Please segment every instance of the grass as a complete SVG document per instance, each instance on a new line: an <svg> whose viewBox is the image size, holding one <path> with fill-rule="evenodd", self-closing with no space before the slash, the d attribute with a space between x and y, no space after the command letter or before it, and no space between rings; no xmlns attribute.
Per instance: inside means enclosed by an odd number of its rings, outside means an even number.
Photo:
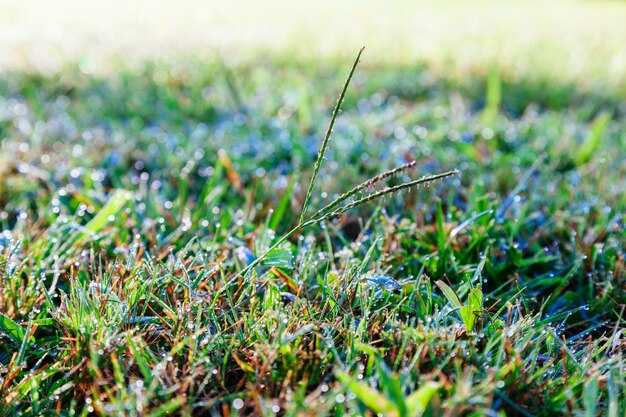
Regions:
<svg viewBox="0 0 626 417"><path fill-rule="evenodd" d="M626 34L626 6L622 1L600 0L554 0L547 4L538 0L503 2L492 0L458 1L398 0L392 7L384 0L369 0L366 5L357 0L332 1L320 0L307 6L307 14L288 0L257 1L249 0L215 1L210 7L193 0L161 1L156 8L150 0L136 0L132 3L116 0L95 4L79 4L70 0L57 0L54 7L42 8L37 0L0 3L0 71L16 68L56 73L69 62L79 62L82 70L89 73L116 72L111 56L124 63L140 63L147 59L169 57L169 62L176 62L181 56L215 54L227 60L239 60L248 55L251 65L257 65L258 58L283 54L289 61L307 59L318 65L331 59L349 63L360 45L368 45L368 61L393 65L426 61L435 72L461 76L495 67L512 78L529 77L557 83L564 80L584 86L625 91L624 74L626 67L623 45Z"/></svg>
<svg viewBox="0 0 626 417"><path fill-rule="evenodd" d="M364 65L351 74L333 114L328 114L348 65L276 61L232 67L210 59L197 66L152 62L104 76L70 68L52 75L4 73L0 87L0 415L315 415L621 416L626 412L623 326L626 295L624 211L626 199L624 96L615 91L529 78L511 78L496 69L473 77L438 76L426 66ZM418 186L414 179L458 170L463 174ZM328 134L321 128L331 119Z"/></svg>

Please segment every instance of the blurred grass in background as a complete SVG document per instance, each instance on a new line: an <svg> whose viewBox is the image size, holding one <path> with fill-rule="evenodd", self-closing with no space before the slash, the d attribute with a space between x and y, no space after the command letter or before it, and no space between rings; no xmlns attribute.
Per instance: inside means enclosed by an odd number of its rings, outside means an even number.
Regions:
<svg viewBox="0 0 626 417"><path fill-rule="evenodd" d="M191 0L169 1L138 1L78 2L63 0L45 4L32 0L17 2L0 1L0 67L5 70L18 68L41 71L56 71L69 62L79 62L85 72L111 70L111 56L129 63L157 57L191 55L205 57L216 54L228 60L262 56L268 52L287 56L289 60L323 61L332 58L349 59L361 45L368 46L367 62L400 65L426 63L436 71L461 76L474 72L484 72L495 66L510 77L546 77L557 82L575 82L584 86L595 85L624 89L626 68L626 3L614 1L471 1L360 1L352 0L339 2L324 0L304 4L283 0L261 2L248 0L199 2Z"/></svg>

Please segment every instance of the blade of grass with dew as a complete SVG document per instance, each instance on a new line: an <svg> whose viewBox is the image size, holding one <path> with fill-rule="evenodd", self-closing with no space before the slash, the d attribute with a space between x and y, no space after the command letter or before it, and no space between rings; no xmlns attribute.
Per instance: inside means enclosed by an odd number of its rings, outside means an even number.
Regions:
<svg viewBox="0 0 626 417"><path fill-rule="evenodd" d="M493 213L493 210L486 210L471 217L467 219L451 230L445 246L446 248L450 246L451 241L466 227L482 217Z"/></svg>
<svg viewBox="0 0 626 417"><path fill-rule="evenodd" d="M284 268L289 269L293 269L293 257L289 243L287 243L275 248L264 257L263 265Z"/></svg>
<svg viewBox="0 0 626 417"><path fill-rule="evenodd" d="M25 333L23 328L17 323L4 314L0 313L0 330L7 335L14 341L21 344L25 338Z"/></svg>
<svg viewBox="0 0 626 417"><path fill-rule="evenodd" d="M171 414L181 407L185 402L185 398L177 397L163 404L152 411L147 417L161 417L166 416Z"/></svg>
<svg viewBox="0 0 626 417"><path fill-rule="evenodd" d="M33 323L33 321L32 316L29 320L27 327L24 333L24 337L21 344L17 359L17 363L20 364L24 359L29 343L29 337L31 337L31 331Z"/></svg>
<svg viewBox="0 0 626 417"><path fill-rule="evenodd" d="M137 365L143 376L147 385L151 384L153 376L148 363L144 356L143 349L140 349L135 343L131 336L127 336L126 339L131 352L136 361Z"/></svg>
<svg viewBox="0 0 626 417"><path fill-rule="evenodd" d="M107 224L110 223L110 217L118 214L132 197L131 192L126 190L118 189L113 194L109 200L93 218L85 226L84 230L77 238L78 241L86 237L88 233L97 233L106 227Z"/></svg>
<svg viewBox="0 0 626 417"><path fill-rule="evenodd" d="M377 413L381 413L387 416L391 416L395 417L399 415L398 411L392 402L378 391L359 381L347 374L342 372L338 372L337 377L342 384L355 394L360 401L373 411Z"/></svg>
<svg viewBox="0 0 626 417"><path fill-rule="evenodd" d="M442 281L439 280L434 283L440 288L440 289L448 300L454 307L458 308L462 307L462 303L461 301L455 292L446 284Z"/></svg>

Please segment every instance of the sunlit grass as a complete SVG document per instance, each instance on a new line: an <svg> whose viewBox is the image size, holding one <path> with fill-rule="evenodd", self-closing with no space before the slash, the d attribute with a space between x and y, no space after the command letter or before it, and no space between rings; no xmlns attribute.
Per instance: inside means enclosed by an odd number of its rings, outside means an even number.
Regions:
<svg viewBox="0 0 626 417"><path fill-rule="evenodd" d="M386 2L377 0L365 3L354 1L333 2L325 0L302 5L286 1L219 1L209 3L184 0L163 2L133 1L87 2L59 1L44 7L37 1L7 2L0 4L0 45L3 51L0 61L2 68L20 67L56 70L68 62L80 62L83 69L90 72L111 69L109 57L116 56L126 62L165 56L193 55L202 57L216 53L227 59L241 59L245 56L259 56L259 51L286 54L292 59L325 60L332 58L350 59L354 51L365 44L369 52L368 62L403 64L426 62L442 71L459 75L487 71L494 65L513 76L547 77L586 84L601 81L603 85L624 86L626 59L623 44L626 37L626 4L618 1L555 1L547 2L447 1L437 2L415 1Z"/></svg>
<svg viewBox="0 0 626 417"><path fill-rule="evenodd" d="M48 12L31 4L1 4L0 18L14 26L3 38L11 68L0 75L0 416L85 415L415 416L622 416L626 411L626 389L623 333L626 290L624 213L626 209L625 98L615 64L622 3L559 2L535 11L530 33L508 23L523 21L532 7L517 3L505 10L494 3L425 5L406 2L391 11L378 2L363 9L354 3L313 6L304 14L289 4L265 5L246 3L247 14L239 15L236 3L213 11L183 2L159 8L133 3L124 7L61 4ZM56 55L47 38L29 39L18 29L69 21L57 42L77 47ZM360 65L349 68L357 48L350 45L366 28L369 43ZM273 29L245 33L232 24L271 23ZM306 24L323 18L328 25L313 42ZM417 10L431 14L422 27L411 26ZM112 29L121 28L145 36L121 38ZM411 44L408 38L423 30L430 36ZM105 57L122 54L133 62L110 61ZM566 65L573 56L585 57L580 65ZM602 46L588 42L599 32ZM604 23L591 28L593 18Z"/></svg>

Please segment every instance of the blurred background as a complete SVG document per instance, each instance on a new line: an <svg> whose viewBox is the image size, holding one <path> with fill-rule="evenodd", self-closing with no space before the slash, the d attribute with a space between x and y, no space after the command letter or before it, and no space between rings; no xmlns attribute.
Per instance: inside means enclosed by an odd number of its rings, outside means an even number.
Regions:
<svg viewBox="0 0 626 417"><path fill-rule="evenodd" d="M450 0L436 1L335 1L325 0L303 3L284 0L264 1L243 0L223 1L179 0L175 1L121 0L81 2L66 0L46 2L36 0L16 1L1 0L0 6L0 68L4 71L23 69L55 73L68 63L80 63L81 70L88 73L110 71L113 57L126 63L152 58L189 56L202 57L218 55L223 59L240 61L267 53L286 54L288 59L320 60L353 57L360 46L367 46L366 63L409 64L419 61L440 72L463 75L467 72L481 71L494 65L511 76L527 75L553 77L584 84L592 82L623 86L626 69L626 3L615 1L456 1Z"/></svg>

